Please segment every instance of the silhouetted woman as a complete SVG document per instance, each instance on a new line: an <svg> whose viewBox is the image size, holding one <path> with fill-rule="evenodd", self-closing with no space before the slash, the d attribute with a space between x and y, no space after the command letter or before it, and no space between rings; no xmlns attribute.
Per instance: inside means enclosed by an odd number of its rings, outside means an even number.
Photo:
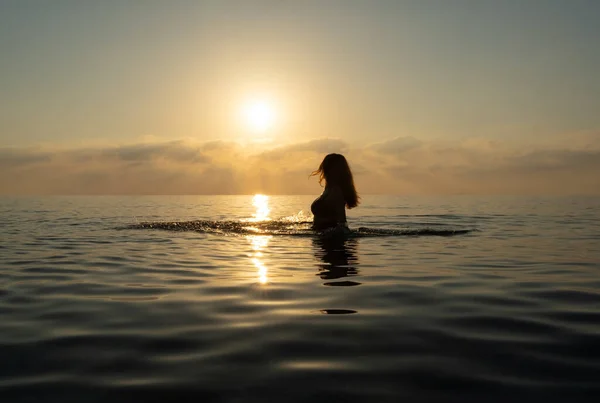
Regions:
<svg viewBox="0 0 600 403"><path fill-rule="evenodd" d="M351 170L344 156L340 154L331 153L327 155L321 163L318 169L311 174L311 176L319 175L319 183L325 182L325 188L321 196L314 201L311 206L311 210L314 216L313 228L320 231L341 226L346 227L346 219L345 208L350 209L356 207L359 203L359 197L356 191Z"/></svg>

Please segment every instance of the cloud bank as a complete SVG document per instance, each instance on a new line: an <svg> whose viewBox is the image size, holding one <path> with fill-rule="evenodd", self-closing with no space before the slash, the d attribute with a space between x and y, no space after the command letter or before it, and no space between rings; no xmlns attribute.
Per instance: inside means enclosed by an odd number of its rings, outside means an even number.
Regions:
<svg viewBox="0 0 600 403"><path fill-rule="evenodd" d="M281 194L312 194L320 191L316 179L308 177L328 152L345 153L352 167L359 192L368 194L600 194L600 142L595 141L600 136L592 135L591 140L577 146L555 145L516 147L483 139L472 139L460 142L441 142L425 141L410 137L400 137L381 142L358 146L339 139L327 138L269 148L250 147L233 142L218 141L206 142L177 141L134 144L123 146L55 150L39 148L0 148L0 194L250 194L254 193Z"/></svg>

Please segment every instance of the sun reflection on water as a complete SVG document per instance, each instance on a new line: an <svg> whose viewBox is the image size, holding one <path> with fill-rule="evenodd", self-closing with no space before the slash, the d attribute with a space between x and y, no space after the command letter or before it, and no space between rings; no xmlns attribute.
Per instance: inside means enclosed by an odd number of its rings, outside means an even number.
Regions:
<svg viewBox="0 0 600 403"><path fill-rule="evenodd" d="M263 255L262 251L268 246L269 241L272 236L262 235L249 235L248 238L252 245L253 252L251 256L251 260L257 270L258 278L260 284L268 284L268 270L264 263L261 259Z"/></svg>
<svg viewBox="0 0 600 403"><path fill-rule="evenodd" d="M253 197L252 205L256 208L256 212L253 214L253 218L250 220L256 222L261 221L265 221L270 220L269 215L270 211L269 204L269 198L267 195L257 194Z"/></svg>
<svg viewBox="0 0 600 403"><path fill-rule="evenodd" d="M268 245L271 235L249 235L247 237L251 243L253 252L250 259L257 270L258 279L259 283L264 285L268 283L268 270L261 258L263 257L263 252ZM255 222L266 221L270 220L269 215L270 211L269 204L269 197L265 195L257 194L252 198L252 203L256 210L252 218L248 221ZM251 229L255 229L257 233L261 231L257 228L248 227Z"/></svg>
<svg viewBox="0 0 600 403"><path fill-rule="evenodd" d="M266 284L268 281L268 271L265 265L257 258L253 258L252 261L258 270L257 272L258 274L259 282L262 284Z"/></svg>

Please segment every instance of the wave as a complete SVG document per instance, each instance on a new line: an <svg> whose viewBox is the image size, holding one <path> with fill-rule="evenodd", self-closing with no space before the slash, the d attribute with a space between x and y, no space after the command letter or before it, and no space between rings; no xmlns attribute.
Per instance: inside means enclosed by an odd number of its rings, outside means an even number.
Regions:
<svg viewBox="0 0 600 403"><path fill-rule="evenodd" d="M358 237L381 237L404 236L452 236L468 234L477 230L462 228L446 228L442 229L429 227L392 229L361 227L353 229L343 227L339 230L319 231L312 230L312 221L293 221L282 219L256 222L252 221L242 221L226 220L222 221L206 220L155 222L142 222L129 225L125 229L161 230L178 232L183 231L191 231L196 233L230 235L283 235L292 236L341 235L349 238Z"/></svg>

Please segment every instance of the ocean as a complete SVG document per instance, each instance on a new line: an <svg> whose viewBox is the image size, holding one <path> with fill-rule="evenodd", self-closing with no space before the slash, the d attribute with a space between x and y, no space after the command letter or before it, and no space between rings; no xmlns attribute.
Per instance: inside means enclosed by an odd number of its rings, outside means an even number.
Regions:
<svg viewBox="0 0 600 403"><path fill-rule="evenodd" d="M600 197L429 197L363 196L361 206L348 212L350 234L344 237L315 234L310 228L310 204L315 196L250 196L2 197L0 205L0 402L355 402L600 402Z"/></svg>

